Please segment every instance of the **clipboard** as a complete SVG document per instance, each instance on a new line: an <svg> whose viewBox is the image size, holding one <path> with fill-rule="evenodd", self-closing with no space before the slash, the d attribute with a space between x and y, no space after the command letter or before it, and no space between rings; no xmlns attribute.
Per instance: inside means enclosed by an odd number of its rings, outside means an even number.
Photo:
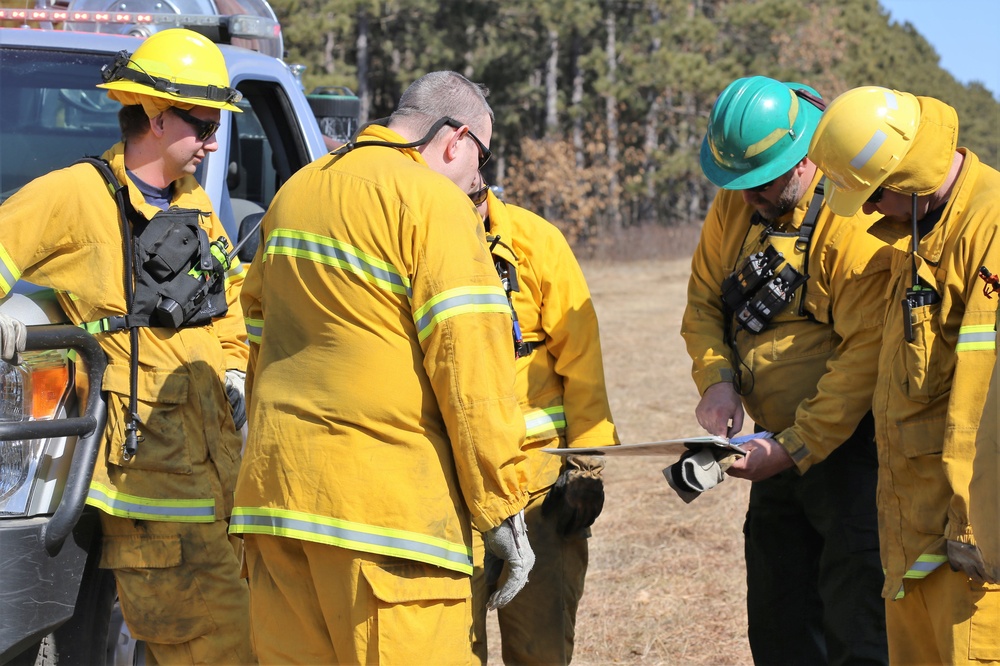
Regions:
<svg viewBox="0 0 1000 666"><path fill-rule="evenodd" d="M747 452L738 445L749 440L770 437L772 433L763 432L731 438L707 435L657 441L597 447L575 448L543 448L539 450L561 456L580 455L613 456L639 456L680 455L691 449L714 447L743 456Z"/></svg>

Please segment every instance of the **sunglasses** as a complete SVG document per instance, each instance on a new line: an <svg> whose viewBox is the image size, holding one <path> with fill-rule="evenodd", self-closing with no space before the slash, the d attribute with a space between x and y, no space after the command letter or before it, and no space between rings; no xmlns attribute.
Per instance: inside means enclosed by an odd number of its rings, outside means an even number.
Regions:
<svg viewBox="0 0 1000 666"><path fill-rule="evenodd" d="M478 206L485 202L487 198L489 190L489 185L484 183L482 188L476 191L469 194L470 199L471 199L475 206Z"/></svg>
<svg viewBox="0 0 1000 666"><path fill-rule="evenodd" d="M772 180L757 186L748 188L744 188L748 191L756 193L761 193L773 186L777 179Z"/></svg>
<svg viewBox="0 0 1000 666"><path fill-rule="evenodd" d="M220 123L213 121L198 118L180 108L172 105L170 109L176 116L196 130L196 137L198 141L205 142L215 134L220 127Z"/></svg>
<svg viewBox="0 0 1000 666"><path fill-rule="evenodd" d="M875 205L879 203L882 199L884 195L885 187L878 187L871 194L866 201L867 204Z"/></svg>
<svg viewBox="0 0 1000 666"><path fill-rule="evenodd" d="M479 168L480 170L487 164L493 154L469 128L466 133L477 145L479 152ZM458 129L465 125L454 119L446 117L444 120L445 125Z"/></svg>

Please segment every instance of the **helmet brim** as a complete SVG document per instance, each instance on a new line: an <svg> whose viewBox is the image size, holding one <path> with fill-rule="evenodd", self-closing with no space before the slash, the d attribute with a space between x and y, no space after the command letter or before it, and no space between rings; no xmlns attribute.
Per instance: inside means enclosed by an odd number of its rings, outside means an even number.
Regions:
<svg viewBox="0 0 1000 666"><path fill-rule="evenodd" d="M230 103L219 101L219 102L196 97L184 97L156 90L150 86L127 80L119 80L107 83L97 84L98 88L123 91L165 99L169 101L216 109L227 110L238 113L242 113L242 109Z"/></svg>
<svg viewBox="0 0 1000 666"><path fill-rule="evenodd" d="M837 215L844 217L852 217L859 211L874 191L878 188L879 184L873 185L865 189L850 191L839 188L827 178L824 186L825 202L830 210Z"/></svg>

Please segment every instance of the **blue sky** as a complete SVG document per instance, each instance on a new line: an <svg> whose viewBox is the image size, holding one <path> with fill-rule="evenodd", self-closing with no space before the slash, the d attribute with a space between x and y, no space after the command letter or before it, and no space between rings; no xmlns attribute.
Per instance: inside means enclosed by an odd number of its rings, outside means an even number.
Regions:
<svg viewBox="0 0 1000 666"><path fill-rule="evenodd" d="M890 20L901 24L907 21L933 45L940 58L940 65L964 84L975 80L981 82L1000 100L1000 0L880 0L880 4L890 15Z"/></svg>

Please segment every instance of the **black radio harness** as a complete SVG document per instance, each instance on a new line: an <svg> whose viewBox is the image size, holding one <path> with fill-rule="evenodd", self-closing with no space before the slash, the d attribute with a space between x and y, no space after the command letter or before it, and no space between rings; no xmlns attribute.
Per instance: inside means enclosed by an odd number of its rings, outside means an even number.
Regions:
<svg viewBox="0 0 1000 666"><path fill-rule="evenodd" d="M229 242L224 236L211 242L199 223L202 211L175 207L158 213L148 220L136 211L129 200L127 186L120 184L106 161L87 156L76 163L89 163L100 172L115 200L119 211L124 247L124 288L127 314L108 317L79 325L92 334L113 332L128 329L130 340L130 382L129 411L126 419L122 458L126 463L134 457L139 442L143 440L138 428L142 422L137 409L138 362L138 329L142 327L159 327L174 330L208 325L214 319L224 316L228 309L225 290L225 276L240 246L227 253Z"/></svg>

